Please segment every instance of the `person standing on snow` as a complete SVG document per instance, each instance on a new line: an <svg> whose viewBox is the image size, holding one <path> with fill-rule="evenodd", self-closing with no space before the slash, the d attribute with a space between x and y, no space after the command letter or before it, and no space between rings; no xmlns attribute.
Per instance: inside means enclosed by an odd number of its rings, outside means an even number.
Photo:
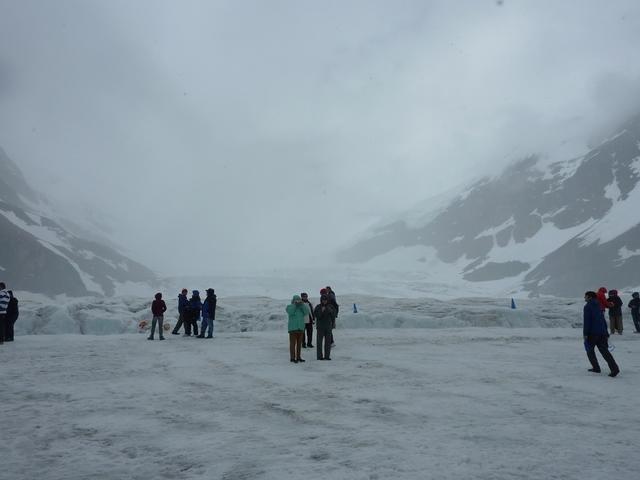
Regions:
<svg viewBox="0 0 640 480"><path fill-rule="evenodd" d="M632 318L636 331L633 333L640 333L640 294L637 292L632 292L632 299L629 303L627 307L631 309Z"/></svg>
<svg viewBox="0 0 640 480"><path fill-rule="evenodd" d="M610 304L609 311L609 323L611 334L613 334L617 331L621 336L623 330L622 311L622 307L623 303L616 290L609 290L609 296L608 300Z"/></svg>
<svg viewBox="0 0 640 480"><path fill-rule="evenodd" d="M185 320L185 332L184 336L191 336L192 328L194 336L198 336L198 320L200 319L200 315L202 304L199 294L199 290L192 290L192 297L189 299L187 313Z"/></svg>
<svg viewBox="0 0 640 480"><path fill-rule="evenodd" d="M205 331L208 326L208 333L206 338L213 338L213 333L217 298L214 289L210 288L206 290L206 297L202 305L202 319L201 332L198 338L205 338Z"/></svg>
<svg viewBox="0 0 640 480"><path fill-rule="evenodd" d="M587 355L592 367L589 371L596 373L601 372L595 352L596 346L610 368L610 377L615 377L619 374L620 370L608 348L608 339L607 326L601 306L596 293L591 291L586 291L584 298L586 303L583 310L583 330L584 344Z"/></svg>
<svg viewBox="0 0 640 480"><path fill-rule="evenodd" d="M307 293L304 292L300 294L302 300L309 308L310 313L305 320L306 340L303 338L302 348L313 348L312 340L313 336L313 327L315 322L313 310L314 309L313 305L309 301Z"/></svg>
<svg viewBox="0 0 640 480"><path fill-rule="evenodd" d="M188 308L189 302L187 296L188 290L184 287L181 292L178 296L178 315L179 313L178 321L173 330L172 329L172 334L179 335L180 328L184 325L186 333L186 320L188 313Z"/></svg>
<svg viewBox="0 0 640 480"><path fill-rule="evenodd" d="M607 292L607 288L603 287L598 288L597 297L600 307L603 312L611 306L606 297Z"/></svg>
<svg viewBox="0 0 640 480"><path fill-rule="evenodd" d="M317 335L316 339L317 359L320 360L331 360L331 349L332 329L335 322L336 310L333 304L329 303L329 295L323 294L320 299L320 304L315 307L314 315L316 320Z"/></svg>
<svg viewBox="0 0 640 480"><path fill-rule="evenodd" d="M5 322L6 322L5 329L5 341L14 341L14 325L19 315L18 303L18 299L14 296L12 291L10 289L8 292L10 299L7 306Z"/></svg>
<svg viewBox="0 0 640 480"><path fill-rule="evenodd" d="M150 335L147 340L154 340L154 336L156 325L158 323L159 336L159 340L164 340L163 331L163 317L164 313L167 309L165 302L162 299L162 293L155 293L155 299L152 303L151 309L153 316L151 331Z"/></svg>
<svg viewBox="0 0 640 480"><path fill-rule="evenodd" d="M6 317L7 309L10 299L9 293L7 292L5 283L0 281L0 344L3 344L4 342L6 327Z"/></svg>
<svg viewBox="0 0 640 480"><path fill-rule="evenodd" d="M289 337L290 361L294 363L305 362L305 360L301 358L301 347L304 334L305 324L305 320L310 313L308 305L304 303L299 295L294 295L290 304L286 306L286 312L288 316L288 329Z"/></svg>
<svg viewBox="0 0 640 480"><path fill-rule="evenodd" d="M335 316L333 322L332 329L330 334L331 346L334 347L335 345L333 331L336 327L336 319L338 315L339 311L339 306L337 303L336 295L330 286L325 286L326 292L328 296L328 303L335 308Z"/></svg>

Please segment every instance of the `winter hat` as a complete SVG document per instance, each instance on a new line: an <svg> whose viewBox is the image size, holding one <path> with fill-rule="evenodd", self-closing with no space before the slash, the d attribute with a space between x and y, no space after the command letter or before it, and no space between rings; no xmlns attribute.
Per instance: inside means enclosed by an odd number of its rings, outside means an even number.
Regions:
<svg viewBox="0 0 640 480"><path fill-rule="evenodd" d="M609 291L609 295L617 296L618 295L618 291L614 289L610 290Z"/></svg>
<svg viewBox="0 0 640 480"><path fill-rule="evenodd" d="M322 295L326 295L327 293L327 292L326 288L322 288L320 291L321 296Z"/></svg>
<svg viewBox="0 0 640 480"><path fill-rule="evenodd" d="M212 288L208 288L206 291L207 294L209 295L213 295L215 292L216 291Z"/></svg>
<svg viewBox="0 0 640 480"><path fill-rule="evenodd" d="M197 290L193 290L192 293L195 296L199 296L199 291Z"/></svg>
<svg viewBox="0 0 640 480"><path fill-rule="evenodd" d="M156 299L159 300L162 298L162 294L160 293L156 293L155 296Z"/></svg>
<svg viewBox="0 0 640 480"><path fill-rule="evenodd" d="M184 287L181 291L182 294L184 294L188 293L188 290L185 288Z"/></svg>
<svg viewBox="0 0 640 480"><path fill-rule="evenodd" d="M637 298L640 297L640 296L639 292L633 292L632 295L633 298Z"/></svg>

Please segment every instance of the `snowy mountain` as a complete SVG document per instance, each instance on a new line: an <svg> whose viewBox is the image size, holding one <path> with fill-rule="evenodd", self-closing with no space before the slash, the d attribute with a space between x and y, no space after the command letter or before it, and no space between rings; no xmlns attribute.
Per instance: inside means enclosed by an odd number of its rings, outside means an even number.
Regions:
<svg viewBox="0 0 640 480"><path fill-rule="evenodd" d="M640 120L639 116L630 120L613 136L582 156L551 162L541 156L530 156L510 166L498 176L482 179L439 206L426 209L420 220L398 219L368 232L363 239L338 254L338 261L378 266L410 268L439 279L454 279L471 283L485 282L526 291L531 295L544 294L572 296L601 285L620 289L640 286Z"/></svg>
<svg viewBox="0 0 640 480"><path fill-rule="evenodd" d="M93 294L112 295L118 291L118 286L131 282L152 282L156 280L155 274L145 267L121 254L106 242L101 242L92 237L77 234L80 228L72 229L73 222L52 215L53 210L44 197L29 186L19 168L0 147L0 257L0 271L3 279L12 289L23 290L50 295L63 294L78 296Z"/></svg>

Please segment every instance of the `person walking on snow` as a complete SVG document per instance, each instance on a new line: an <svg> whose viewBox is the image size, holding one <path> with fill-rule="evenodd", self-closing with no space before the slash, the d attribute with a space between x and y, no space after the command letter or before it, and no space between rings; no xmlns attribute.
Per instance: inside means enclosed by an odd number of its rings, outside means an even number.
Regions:
<svg viewBox="0 0 640 480"><path fill-rule="evenodd" d="M615 377L619 374L620 370L608 348L608 337L606 321L596 293L591 291L586 291L584 298L586 303L583 310L583 332L584 344L587 355L592 367L589 372L600 373L601 371L595 352L596 346L609 366L610 372L609 377Z"/></svg>
<svg viewBox="0 0 640 480"><path fill-rule="evenodd" d="M609 311L609 323L611 334L613 334L617 331L621 336L623 331L622 308L623 302L619 296L617 290L613 289L609 291L609 296L608 300L610 304Z"/></svg>
<svg viewBox="0 0 640 480"><path fill-rule="evenodd" d="M205 331L208 326L208 333L206 338L213 338L214 323L217 298L214 289L210 288L206 290L206 297L202 305L202 319L201 332L198 338L205 338Z"/></svg>
<svg viewBox="0 0 640 480"><path fill-rule="evenodd" d="M306 340L303 338L302 348L313 348L312 340L313 336L313 328L315 321L313 312L314 308L310 302L308 298L308 294L303 292L301 295L302 300L309 308L310 313L305 320Z"/></svg>
<svg viewBox="0 0 640 480"><path fill-rule="evenodd" d="M162 299L162 293L155 293L155 299L152 303L151 309L153 316L151 331L150 335L147 340L154 340L154 336L156 325L158 323L159 339L164 341L163 330L163 317L164 313L167 309L165 302Z"/></svg>
<svg viewBox="0 0 640 480"><path fill-rule="evenodd" d="M305 326L305 320L310 313L308 305L304 303L299 295L294 295L290 304L286 306L286 312L288 316L289 350L290 348L290 361L294 363L305 362L305 360L301 358L301 348Z"/></svg>
<svg viewBox="0 0 640 480"><path fill-rule="evenodd" d="M332 329L335 322L336 310L334 306L330 304L328 295L322 294L320 300L320 304L316 306L314 313L316 321L317 335L316 340L317 360L331 360L331 347Z"/></svg>
<svg viewBox="0 0 640 480"><path fill-rule="evenodd" d="M330 332L331 347L335 347L335 344L333 331L336 327L336 321L339 311L339 306L337 302L336 295L330 286L325 286L326 292L328 296L328 303L334 307L335 311L335 316L333 322L331 333Z"/></svg>
<svg viewBox="0 0 640 480"><path fill-rule="evenodd" d="M640 294L637 292L632 292L632 299L629 303L628 306L631 310L632 319L636 330L634 333L640 333Z"/></svg>
<svg viewBox="0 0 640 480"><path fill-rule="evenodd" d="M178 296L178 315L179 313L178 321L173 330L172 329L172 334L179 335L180 328L184 325L185 327L185 333L186 331L186 318L188 314L188 308L189 302L187 296L188 290L184 287L181 292Z"/></svg>

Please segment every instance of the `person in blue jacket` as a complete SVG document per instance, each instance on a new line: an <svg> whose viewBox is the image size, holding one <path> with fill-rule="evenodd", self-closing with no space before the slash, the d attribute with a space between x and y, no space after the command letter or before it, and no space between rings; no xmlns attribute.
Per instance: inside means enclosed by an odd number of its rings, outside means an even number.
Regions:
<svg viewBox="0 0 640 480"><path fill-rule="evenodd" d="M213 338L213 333L217 298L214 289L210 288L206 290L206 297L202 304L202 319L201 332L198 338L205 338L205 330L209 330L206 338Z"/></svg>
<svg viewBox="0 0 640 480"><path fill-rule="evenodd" d="M607 325L597 297L596 293L592 291L586 291L584 298L586 303L583 310L583 330L584 344L587 355L592 367L589 371L591 372L600 373L601 371L595 352L596 346L609 366L610 372L609 377L615 377L619 374L620 370L608 348L608 338Z"/></svg>
<svg viewBox="0 0 640 480"><path fill-rule="evenodd" d="M179 316L178 321L172 331L172 334L179 335L179 331L181 327L185 324L185 332L186 330L186 321L185 323L189 302L187 296L188 290L184 287L181 292L178 296L178 312Z"/></svg>

